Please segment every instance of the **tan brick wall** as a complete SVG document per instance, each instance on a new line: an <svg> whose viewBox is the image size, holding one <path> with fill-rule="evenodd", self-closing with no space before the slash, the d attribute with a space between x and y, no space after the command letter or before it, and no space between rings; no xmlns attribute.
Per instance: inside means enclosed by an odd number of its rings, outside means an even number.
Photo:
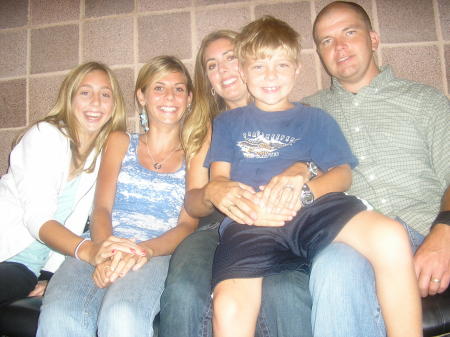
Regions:
<svg viewBox="0 0 450 337"><path fill-rule="evenodd" d="M5 173L12 140L28 125L46 114L55 100L60 83L69 69L82 62L90 60L98 60L110 65L117 74L126 98L130 129L134 130L137 125L132 96L134 81L141 65L153 56L161 54L172 54L181 58L192 69L198 45L204 35L212 30L223 28L238 30L246 23L264 14L271 14L288 22L302 34L303 56L303 71L292 98L298 99L328 85L329 81L314 50L311 34L312 22L316 14L330 0L255 0L249 1L223 0L0 0L0 174ZM450 75L450 0L358 0L372 18L375 28L381 35L382 43L377 56L379 64L391 64L398 75L434 86L449 95Z"/></svg>

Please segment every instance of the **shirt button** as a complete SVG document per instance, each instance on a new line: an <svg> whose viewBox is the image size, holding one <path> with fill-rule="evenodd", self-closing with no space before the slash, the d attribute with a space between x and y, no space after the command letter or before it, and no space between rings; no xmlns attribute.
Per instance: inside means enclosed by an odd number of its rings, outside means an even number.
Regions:
<svg viewBox="0 0 450 337"><path fill-rule="evenodd" d="M360 130L360 128L359 127L355 127L354 130L355 132L359 132Z"/></svg>
<svg viewBox="0 0 450 337"><path fill-rule="evenodd" d="M358 103L360 102L357 101L353 102L354 107L355 106L358 106L360 104Z"/></svg>
<svg viewBox="0 0 450 337"><path fill-rule="evenodd" d="M369 181L373 181L375 179L375 175L371 174L370 176L369 174Z"/></svg>
<svg viewBox="0 0 450 337"><path fill-rule="evenodd" d="M366 156L362 155L364 156L360 156L360 160L365 160Z"/></svg>
<svg viewBox="0 0 450 337"><path fill-rule="evenodd" d="M386 199L381 199L381 203L384 204L386 203Z"/></svg>

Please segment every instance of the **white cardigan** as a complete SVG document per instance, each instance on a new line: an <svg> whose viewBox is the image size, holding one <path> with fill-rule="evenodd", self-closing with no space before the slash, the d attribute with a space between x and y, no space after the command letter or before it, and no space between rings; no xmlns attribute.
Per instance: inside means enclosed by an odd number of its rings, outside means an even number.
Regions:
<svg viewBox="0 0 450 337"><path fill-rule="evenodd" d="M24 250L35 240L39 240L39 230L44 223L53 219L57 206L58 196L62 192L67 181L71 160L71 153L69 140L54 126L44 121L30 128L12 151L10 157L10 166L7 174L0 178L0 261L6 260ZM64 225L77 235L81 235L92 205L99 162L98 160L94 172L89 174L82 173L78 187L75 206ZM54 272L62 262L64 258L61 254L52 251L49 259L43 269ZM87 167L92 159L92 153L86 163Z"/></svg>

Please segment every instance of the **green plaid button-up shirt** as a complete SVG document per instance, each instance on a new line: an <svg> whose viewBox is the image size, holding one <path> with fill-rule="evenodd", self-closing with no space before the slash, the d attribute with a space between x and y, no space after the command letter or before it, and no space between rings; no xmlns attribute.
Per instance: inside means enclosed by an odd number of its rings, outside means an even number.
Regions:
<svg viewBox="0 0 450 337"><path fill-rule="evenodd" d="M435 89L425 85L395 77L390 67L385 67L369 86L364 87L356 94L347 91L334 78L330 89L323 90L303 100L307 104L321 108L331 114L340 125L359 163L353 172L353 182L349 192L367 200L379 211L391 217L397 216L423 235L427 235L431 224L439 210L441 199L446 188L450 183L450 108L448 98Z"/></svg>

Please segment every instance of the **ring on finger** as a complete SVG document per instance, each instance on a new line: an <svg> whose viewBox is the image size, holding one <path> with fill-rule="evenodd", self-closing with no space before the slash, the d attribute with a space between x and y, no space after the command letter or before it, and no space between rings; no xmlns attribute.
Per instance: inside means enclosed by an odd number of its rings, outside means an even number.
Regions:
<svg viewBox="0 0 450 337"><path fill-rule="evenodd" d="M432 277L431 282L436 283L440 283L441 281L441 280L437 278L433 278Z"/></svg>

